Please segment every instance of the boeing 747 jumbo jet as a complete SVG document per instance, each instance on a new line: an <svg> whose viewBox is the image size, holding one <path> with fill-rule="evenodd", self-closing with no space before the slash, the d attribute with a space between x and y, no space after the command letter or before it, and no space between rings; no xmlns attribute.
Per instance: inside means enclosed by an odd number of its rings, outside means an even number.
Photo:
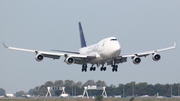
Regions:
<svg viewBox="0 0 180 101"><path fill-rule="evenodd" d="M161 56L156 52L166 51L167 50L173 49L176 47L176 43L174 43L174 46L162 49L160 49L152 51L145 52L132 54L126 55L121 55L121 47L116 37L109 37L104 39L93 45L87 46L86 43L81 25L80 21L79 23L79 27L80 35L81 49L80 47L79 52L75 52L58 50L51 50L57 52L47 52L35 50L22 49L22 48L9 47L7 46L3 43L4 47L15 50L23 51L32 52L36 53L35 59L38 61L42 61L44 58L45 57L54 59L58 59L62 56L66 57L65 58L64 63L65 61L68 65L73 64L77 64L82 65L82 72L85 71L86 73L87 69L87 64L91 64L90 71L95 71L96 69L95 65L97 65L98 68L101 65L100 71L106 71L106 67L104 66L105 64L113 66L112 67L112 72L117 72L118 66L117 64L125 62L127 62L127 58L130 57L131 57L134 64L139 64L141 61L141 57L145 57L149 55L150 54L152 54L152 58L155 62L156 61L160 60Z"/></svg>

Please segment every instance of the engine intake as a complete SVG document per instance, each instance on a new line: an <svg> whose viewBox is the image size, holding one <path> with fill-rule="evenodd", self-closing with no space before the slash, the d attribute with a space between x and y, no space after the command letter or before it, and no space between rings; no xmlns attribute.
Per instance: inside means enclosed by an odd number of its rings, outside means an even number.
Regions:
<svg viewBox="0 0 180 101"><path fill-rule="evenodd" d="M35 58L38 62L42 61L44 58L45 57L41 54L37 54Z"/></svg>
<svg viewBox="0 0 180 101"><path fill-rule="evenodd" d="M159 54L155 53L154 53L152 57L152 58L154 61L158 61L162 58L161 57Z"/></svg>
<svg viewBox="0 0 180 101"><path fill-rule="evenodd" d="M69 65L74 63L75 61L76 60L72 57L67 57L65 60L65 62Z"/></svg>
<svg viewBox="0 0 180 101"><path fill-rule="evenodd" d="M142 60L138 57L134 57L133 60L134 65L135 64L139 64L141 61Z"/></svg>

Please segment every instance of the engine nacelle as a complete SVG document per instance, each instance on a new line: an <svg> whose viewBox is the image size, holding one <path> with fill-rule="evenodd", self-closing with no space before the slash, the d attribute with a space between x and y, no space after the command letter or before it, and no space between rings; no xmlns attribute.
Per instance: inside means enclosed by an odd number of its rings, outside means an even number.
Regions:
<svg viewBox="0 0 180 101"><path fill-rule="evenodd" d="M138 57L134 57L133 60L134 65L135 64L139 64L141 61L142 60Z"/></svg>
<svg viewBox="0 0 180 101"><path fill-rule="evenodd" d="M65 62L69 65L74 63L75 61L76 60L72 57L67 57L65 60Z"/></svg>
<svg viewBox="0 0 180 101"><path fill-rule="evenodd" d="M38 62L42 61L44 58L45 57L41 54L37 54L35 58Z"/></svg>
<svg viewBox="0 0 180 101"><path fill-rule="evenodd" d="M158 61L162 58L161 57L159 54L155 53L154 53L152 57L152 58L154 61Z"/></svg>

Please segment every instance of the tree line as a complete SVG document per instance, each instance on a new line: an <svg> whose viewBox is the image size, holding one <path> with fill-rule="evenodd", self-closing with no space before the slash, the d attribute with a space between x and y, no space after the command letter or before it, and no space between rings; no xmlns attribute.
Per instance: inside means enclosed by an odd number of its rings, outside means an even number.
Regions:
<svg viewBox="0 0 180 101"><path fill-rule="evenodd" d="M92 85L96 85L97 87L101 87L106 86L106 91L108 96L120 95L125 96L140 96L144 95L155 96L170 96L171 94L176 96L180 94L180 84L175 83L173 84L154 84L156 85L149 84L145 82L139 83L132 82L125 84L120 83L116 88L116 86L112 84L109 86L103 81L99 80L96 82L93 80L89 80L84 83L84 84L80 81L76 83L72 80L68 80L62 81L63 80L58 80L53 83L52 81L48 81L44 84L40 86L35 87L34 89L30 89L28 93L31 95L36 95L45 96L47 92L47 87L65 87L65 92L72 96L82 95L84 90L84 86ZM92 95L101 95L103 91L99 90L88 90L88 94L91 96ZM55 90L51 92L53 96L58 96L60 95L62 91L60 90Z"/></svg>
<svg viewBox="0 0 180 101"><path fill-rule="evenodd" d="M170 96L171 94L176 96L180 94L180 83L168 84L154 84L156 85L149 84L145 82L138 83L132 82L124 84L120 83L116 88L116 86L112 84L109 86L108 87L105 81L103 81L99 80L95 82L94 80L89 80L84 83L84 84L80 81L75 83L73 80L64 80L66 81L60 80L56 80L55 82L49 81L46 82L42 85L29 90L28 93L27 93L23 91L19 91L14 94L17 96L21 96L26 94L38 96L45 96L47 92L47 87L65 87L65 92L72 96L82 95L84 90L84 86L92 85L96 85L97 87L101 87L106 86L106 91L108 96L120 95L125 96L140 96L145 95L154 96L158 95L159 96ZM95 95L100 95L102 94L102 90L88 90L88 93L90 96ZM63 92L60 90L53 90L51 92L53 96L58 96ZM0 96L5 95L5 90L2 88L0 88Z"/></svg>

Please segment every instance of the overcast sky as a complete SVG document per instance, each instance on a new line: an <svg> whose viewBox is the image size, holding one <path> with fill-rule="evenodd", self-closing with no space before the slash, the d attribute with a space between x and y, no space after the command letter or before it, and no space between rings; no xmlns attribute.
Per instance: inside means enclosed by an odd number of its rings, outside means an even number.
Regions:
<svg viewBox="0 0 180 101"><path fill-rule="evenodd" d="M79 35L78 22L81 22L87 44L90 45L99 42L101 39L113 36L119 40L122 49L122 53L132 53L148 51L172 46L175 41L177 44L177 49L161 52L160 51L161 60L157 62L153 61L151 55L145 58L142 58L142 62L138 65L134 65L131 59L129 58L127 63L119 64L118 72L112 72L112 67L108 65L106 71L101 72L99 68L94 72L90 72L89 68L87 72L81 72L82 66L74 64L72 65L67 65L64 61L64 57L62 57L58 60L48 59L46 58L40 62L35 61L35 53L31 53L5 49L2 44L0 47L0 88L6 89L6 93L13 93L22 90L27 92L30 89L43 84L47 81L63 80L72 80L75 82L82 81L83 84L88 80L94 80L96 81L101 80L106 82L108 86L112 84L117 85L121 83L125 84L134 81L137 83L146 82L149 84L158 84L156 83L165 84L180 83L180 62L179 58L180 54L179 48L180 40L180 0L110 0L112 1L104 0L30 0L0 0L0 41L5 42L7 46L46 51L50 51L50 49L56 49L76 51L80 48L80 40Z"/></svg>

